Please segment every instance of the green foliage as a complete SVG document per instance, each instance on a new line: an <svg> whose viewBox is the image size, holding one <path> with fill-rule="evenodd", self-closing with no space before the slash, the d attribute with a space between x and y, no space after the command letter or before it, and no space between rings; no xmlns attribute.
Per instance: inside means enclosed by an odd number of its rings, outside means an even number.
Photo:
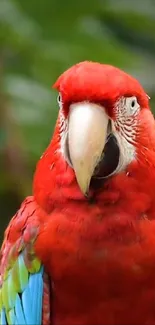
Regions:
<svg viewBox="0 0 155 325"><path fill-rule="evenodd" d="M52 134L57 114L56 92L51 89L51 85L62 72L72 65L82 60L93 60L112 64L124 69L139 79L151 97L153 107L155 99L155 84L154 80L155 64L155 5L153 1L139 0L135 1L121 0L109 0L103 1L85 0L77 2L70 0L29 0L25 1L17 0L1 0L0 7L0 88L1 103L0 110L0 175L1 179L0 190L0 198L1 211L10 216L17 207L17 196L19 204L25 194L31 193L31 181L36 162L49 142ZM9 192L15 203L12 208L6 208ZM16 192L16 200L13 199Z"/></svg>

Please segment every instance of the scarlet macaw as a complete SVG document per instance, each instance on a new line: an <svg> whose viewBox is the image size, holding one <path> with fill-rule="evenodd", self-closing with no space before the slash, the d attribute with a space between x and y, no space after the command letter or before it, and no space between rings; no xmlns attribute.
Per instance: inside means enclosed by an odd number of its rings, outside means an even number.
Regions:
<svg viewBox="0 0 155 325"><path fill-rule="evenodd" d="M155 122L149 107L149 98L137 80L115 67L91 62L82 62L72 67L59 77L54 86L59 92L58 101L60 109L54 134L50 144L37 165L33 185L33 196L27 197L10 223L6 231L1 251L0 274L1 278L0 299L0 324L13 324L92 325L155 325Z"/></svg>

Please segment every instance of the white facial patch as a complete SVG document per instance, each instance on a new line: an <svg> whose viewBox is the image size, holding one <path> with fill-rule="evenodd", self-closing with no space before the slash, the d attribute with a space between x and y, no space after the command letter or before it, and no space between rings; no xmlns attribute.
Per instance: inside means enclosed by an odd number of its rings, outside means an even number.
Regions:
<svg viewBox="0 0 155 325"><path fill-rule="evenodd" d="M66 161L67 159L67 148L66 143L68 132L68 119L65 118L63 111L63 102L62 98L61 93L59 93L57 99L57 100L59 107L59 128L61 141L60 142L60 148L59 150Z"/></svg>
<svg viewBox="0 0 155 325"><path fill-rule="evenodd" d="M135 145L137 125L137 116L140 110L140 106L137 101L137 98L134 96L127 98L123 97L116 103L115 108L114 107L115 111L116 119L114 123L112 120L112 129L113 133L117 140L120 151L119 163L117 168L114 173L117 173L125 169L136 157Z"/></svg>

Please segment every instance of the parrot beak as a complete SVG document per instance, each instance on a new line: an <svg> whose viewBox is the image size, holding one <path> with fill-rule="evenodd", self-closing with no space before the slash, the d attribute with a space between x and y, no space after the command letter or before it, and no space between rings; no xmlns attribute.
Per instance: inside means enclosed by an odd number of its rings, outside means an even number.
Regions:
<svg viewBox="0 0 155 325"><path fill-rule="evenodd" d="M107 135L108 123L109 119L103 107L99 105L93 103L85 102L75 103L70 105L68 138L68 141L70 160L75 173L78 184L83 194L87 195L88 193L90 182L96 166L97 166L100 160L106 143Z"/></svg>

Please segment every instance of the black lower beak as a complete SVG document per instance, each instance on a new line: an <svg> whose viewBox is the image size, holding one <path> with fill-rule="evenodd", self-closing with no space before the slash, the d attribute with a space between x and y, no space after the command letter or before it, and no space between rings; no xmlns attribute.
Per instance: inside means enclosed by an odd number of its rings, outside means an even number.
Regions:
<svg viewBox="0 0 155 325"><path fill-rule="evenodd" d="M106 144L104 148L102 156L100 161L95 169L93 177L94 178L98 179L107 177L111 175L116 169L119 163L119 159L120 153L119 147L115 136L111 133L108 136Z"/></svg>

